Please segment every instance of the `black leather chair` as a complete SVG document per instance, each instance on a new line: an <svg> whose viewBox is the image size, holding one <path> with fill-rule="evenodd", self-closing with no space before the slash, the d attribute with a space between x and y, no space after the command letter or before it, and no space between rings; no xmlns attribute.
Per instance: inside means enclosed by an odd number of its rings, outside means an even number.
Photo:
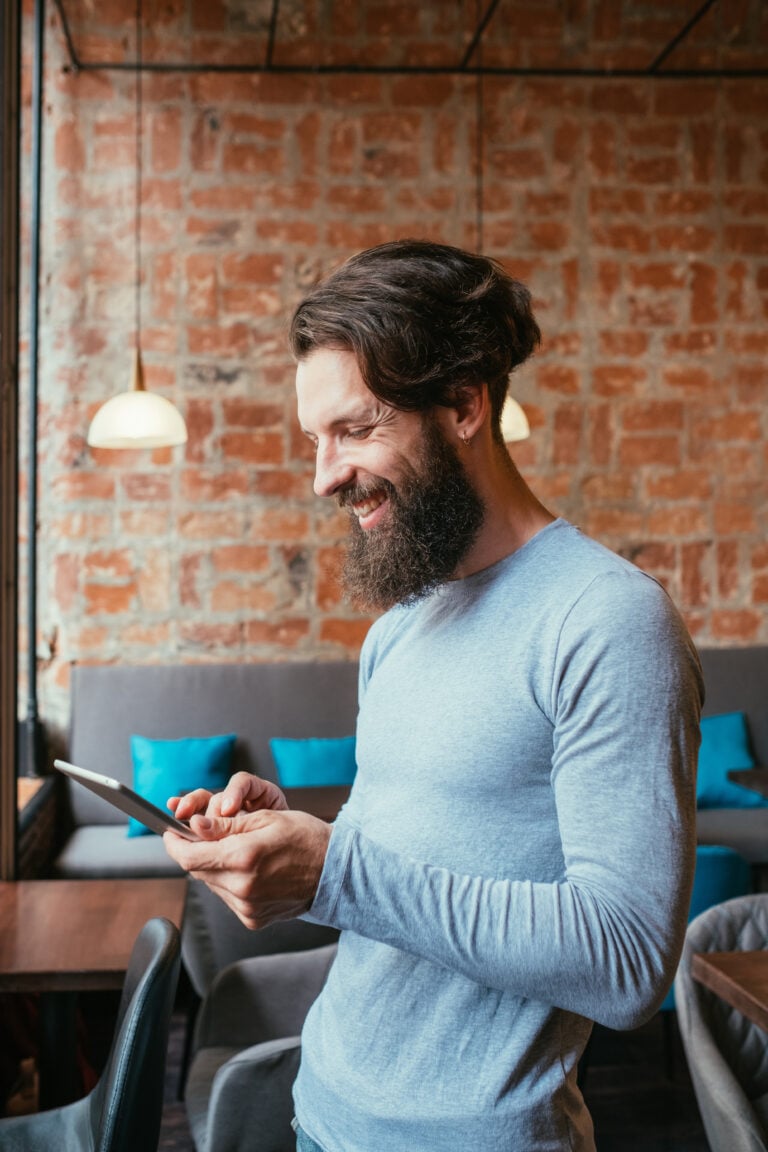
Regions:
<svg viewBox="0 0 768 1152"><path fill-rule="evenodd" d="M165 918L149 919L135 942L125 979L116 1026L106 1067L95 1087L87 1096L71 1104L30 1115L0 1120L0 1151L5 1152L149 1152L157 1149L162 1115L165 1066L169 1031L180 966L180 939L178 929Z"/></svg>

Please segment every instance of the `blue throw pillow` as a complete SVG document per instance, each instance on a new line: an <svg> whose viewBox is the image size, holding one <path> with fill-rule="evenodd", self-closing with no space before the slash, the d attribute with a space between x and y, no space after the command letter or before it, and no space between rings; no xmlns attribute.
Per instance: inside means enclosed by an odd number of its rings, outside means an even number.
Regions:
<svg viewBox="0 0 768 1152"><path fill-rule="evenodd" d="M227 734L210 737L166 740L152 739L138 735L131 735L130 742L133 767L134 791L165 811L168 798L201 787L214 791L224 788L231 774L231 764L236 734ZM128 837L152 834L150 830L133 818L129 818Z"/></svg>
<svg viewBox="0 0 768 1152"><path fill-rule="evenodd" d="M730 770L751 768L756 765L751 751L745 715L741 711L702 718L701 731L702 738L698 761L697 792L697 807L702 808L742 808L766 806L768 801L758 794L729 780L726 773Z"/></svg>
<svg viewBox="0 0 768 1152"><path fill-rule="evenodd" d="M351 785L356 774L355 745L356 741L354 736L338 738L310 738L306 739L272 738L270 744L280 784L287 787Z"/></svg>

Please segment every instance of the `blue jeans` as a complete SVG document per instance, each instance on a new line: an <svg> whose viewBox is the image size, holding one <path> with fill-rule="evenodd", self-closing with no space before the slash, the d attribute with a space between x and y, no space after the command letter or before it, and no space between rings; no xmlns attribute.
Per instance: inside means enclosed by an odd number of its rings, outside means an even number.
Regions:
<svg viewBox="0 0 768 1152"><path fill-rule="evenodd" d="M296 1121L294 1121L294 1127L296 1134L296 1148L297 1152L323 1152L323 1149L303 1131Z"/></svg>

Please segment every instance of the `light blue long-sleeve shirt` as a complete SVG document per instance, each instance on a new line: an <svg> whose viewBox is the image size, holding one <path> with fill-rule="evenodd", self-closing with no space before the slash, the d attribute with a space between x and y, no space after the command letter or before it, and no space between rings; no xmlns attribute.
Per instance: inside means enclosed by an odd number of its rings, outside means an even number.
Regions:
<svg viewBox="0 0 768 1152"><path fill-rule="evenodd" d="M702 686L697 656L670 598L655 581L560 519L492 568L444 586L421 602L390 611L370 629L361 657L357 776L349 801L336 821L311 918L343 929L337 960L305 1026L295 1100L300 1126L328 1152L451 1152L593 1150L592 1125L576 1085L576 1068L594 1019L614 1028L635 1027L656 1009L672 980L684 933L695 853L695 771Z"/></svg>

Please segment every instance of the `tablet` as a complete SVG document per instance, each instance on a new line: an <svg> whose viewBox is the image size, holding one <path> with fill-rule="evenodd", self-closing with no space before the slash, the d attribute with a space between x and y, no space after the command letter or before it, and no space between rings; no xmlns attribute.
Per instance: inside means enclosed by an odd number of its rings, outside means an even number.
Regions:
<svg viewBox="0 0 768 1152"><path fill-rule="evenodd" d="M55 768L78 782L128 815L142 823L153 831L162 835L166 831L171 830L189 840L197 840L201 839L186 824L178 820L168 811L164 811L142 797L126 785L112 778L91 772L75 765L57 759L53 762Z"/></svg>

